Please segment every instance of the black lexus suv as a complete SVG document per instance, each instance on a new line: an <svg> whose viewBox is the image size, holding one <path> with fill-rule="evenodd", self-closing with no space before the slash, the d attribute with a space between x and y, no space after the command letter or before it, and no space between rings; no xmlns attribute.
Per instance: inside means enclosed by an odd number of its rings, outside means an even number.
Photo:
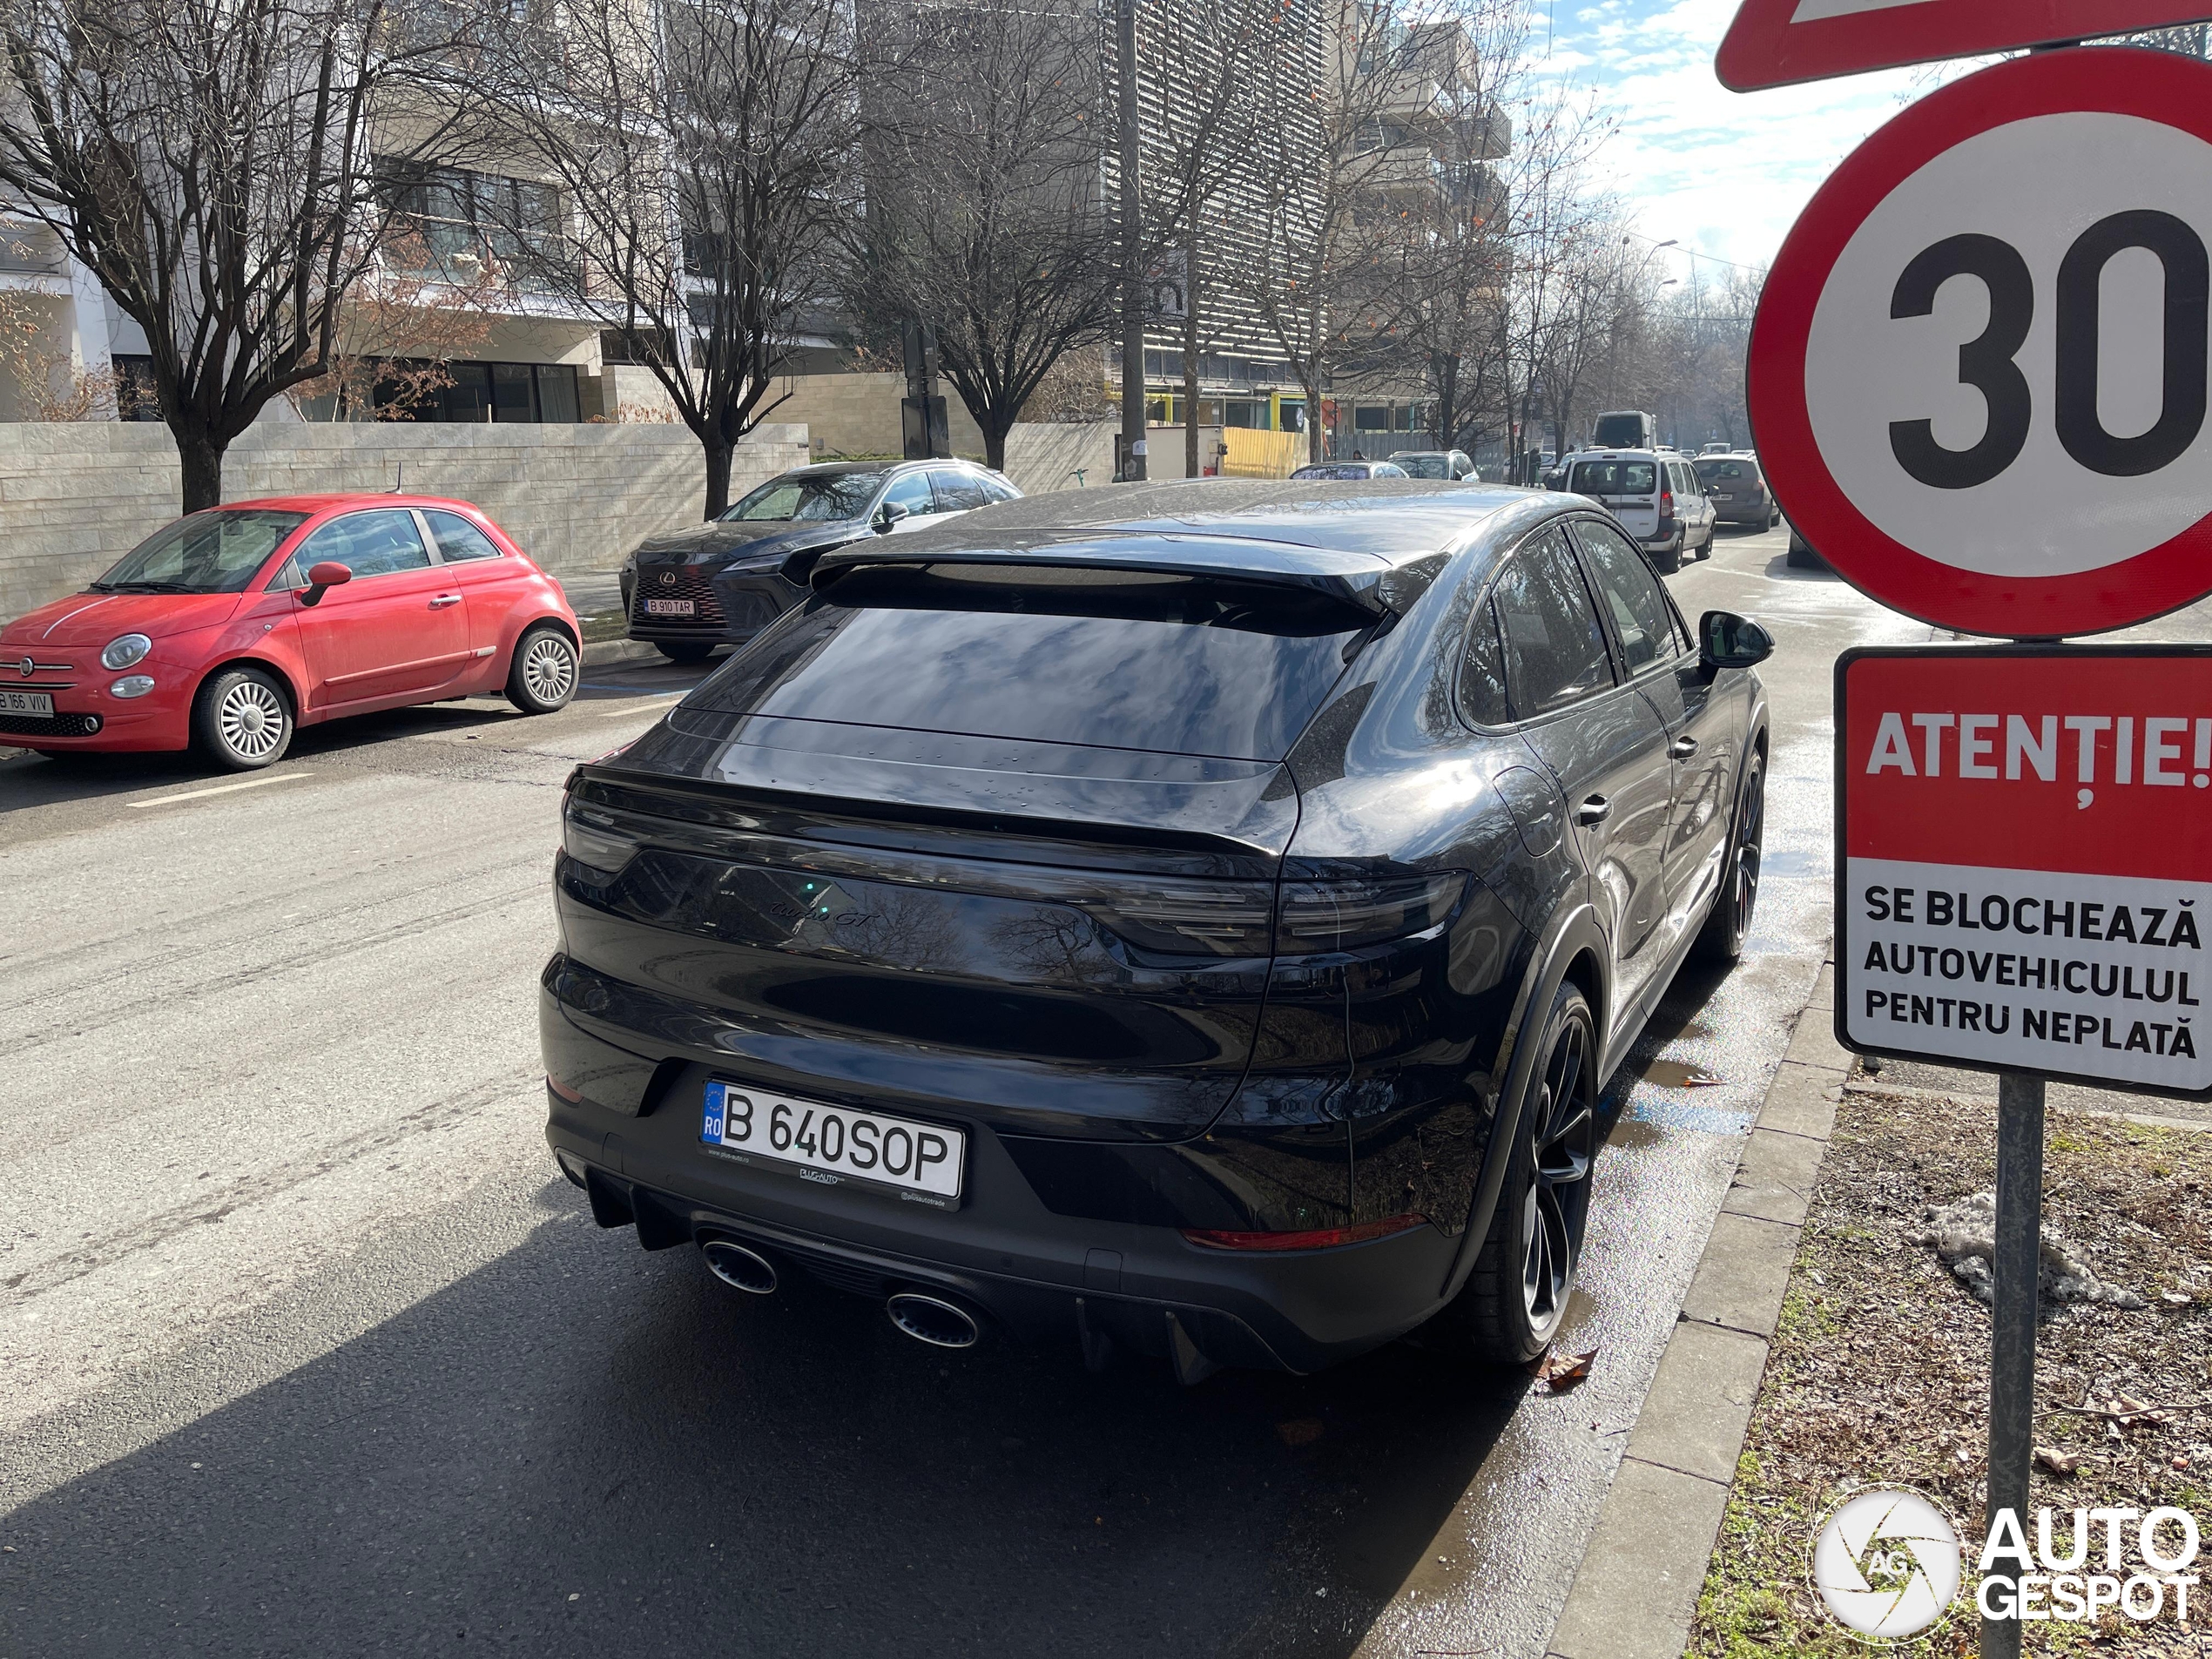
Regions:
<svg viewBox="0 0 2212 1659"><path fill-rule="evenodd" d="M719 645L746 641L806 596L806 567L822 551L872 536L913 533L977 508L1020 496L1021 492L1001 475L970 462L945 459L907 462L830 462L788 471L755 488L717 517L694 527L648 538L625 559L618 576L630 637L650 642L675 662L702 662Z"/></svg>
<svg viewBox="0 0 2212 1659"><path fill-rule="evenodd" d="M1121 1346L1166 1359L1186 1382L1223 1365L1312 1371L1408 1332L1481 1359L1528 1359L1562 1321L1584 1233L1602 1084L1688 954L1737 955L1757 892L1767 725L1757 625L1716 611L1690 631L1638 549L1587 500L1441 480L1321 484L1208 479L1038 496L821 557L805 601L725 664L637 742L572 774L555 880L562 943L542 976L551 1148L603 1226L633 1226L646 1249L696 1244L722 1279L759 1293L796 1271L877 1299L911 1336L961 1347L988 1328L1076 1338L1094 1365Z"/></svg>

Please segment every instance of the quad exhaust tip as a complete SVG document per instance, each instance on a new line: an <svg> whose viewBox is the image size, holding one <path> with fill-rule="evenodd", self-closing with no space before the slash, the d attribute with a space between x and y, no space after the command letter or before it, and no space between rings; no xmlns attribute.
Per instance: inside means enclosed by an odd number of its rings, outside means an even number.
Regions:
<svg viewBox="0 0 2212 1659"><path fill-rule="evenodd" d="M765 1296L775 1292L779 1281L776 1269L769 1260L753 1250L729 1240L715 1239L702 1245L702 1254L711 1272L724 1283L747 1293Z"/></svg>
<svg viewBox="0 0 2212 1659"><path fill-rule="evenodd" d="M908 1291L892 1295L886 1303L886 1311L893 1324L902 1332L925 1344L948 1349L963 1349L975 1345L981 1333L976 1319L962 1307L936 1296Z"/></svg>

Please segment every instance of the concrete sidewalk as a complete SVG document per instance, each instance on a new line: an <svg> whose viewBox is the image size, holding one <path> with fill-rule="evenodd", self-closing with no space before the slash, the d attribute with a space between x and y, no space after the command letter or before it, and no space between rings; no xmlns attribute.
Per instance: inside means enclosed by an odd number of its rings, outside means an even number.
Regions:
<svg viewBox="0 0 2212 1659"><path fill-rule="evenodd" d="M1550 1659L1677 1659L1685 1649L1786 1291L1814 1184L1851 1061L1832 1035L1833 961L1824 966L1748 1139L1656 1376L1548 1647Z"/></svg>

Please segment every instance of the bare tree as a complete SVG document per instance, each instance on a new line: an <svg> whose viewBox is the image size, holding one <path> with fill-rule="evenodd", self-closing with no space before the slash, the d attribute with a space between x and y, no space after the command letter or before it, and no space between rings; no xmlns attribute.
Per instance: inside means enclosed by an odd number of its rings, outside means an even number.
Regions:
<svg viewBox="0 0 2212 1659"><path fill-rule="evenodd" d="M1251 152L1283 106L1285 89L1297 84L1306 44L1298 10L1275 0L1150 0L1137 54L1154 119L1145 158L1151 179L1146 235L1155 294L1171 293L1173 306L1150 307L1178 322L1184 413L1185 476L1200 473L1200 368L1204 355L1221 336L1212 297L1231 284L1242 252L1228 223L1251 204Z"/></svg>
<svg viewBox="0 0 2212 1659"><path fill-rule="evenodd" d="M1413 294L1404 280L1412 260L1407 239L1419 228L1393 198L1398 191L1426 179L1426 150L1405 136L1407 119L1427 105L1435 44L1459 25L1447 10L1430 15L1364 0L1317 0L1318 79L1307 98L1280 108L1253 156L1266 192L1262 234L1239 275L1245 295L1305 394L1311 459L1325 456L1322 402L1338 373L1379 368L1404 347L1398 328Z"/></svg>
<svg viewBox="0 0 2212 1659"><path fill-rule="evenodd" d="M989 465L1003 467L1007 435L1026 404L1067 353L1103 341L1113 322L1116 269L1100 185L1104 128L1097 19L1073 0L900 6L895 2L865 14L871 37L872 129L867 140L868 195L851 278L856 309L890 323L908 316L934 325L944 372L983 434Z"/></svg>
<svg viewBox="0 0 2212 1659"><path fill-rule="evenodd" d="M565 278L587 312L620 336L659 382L705 454L706 516L728 506L733 448L782 401L770 396L782 368L821 323L834 283L833 253L853 203L850 184L857 116L852 9L837 0L567 0L556 26L509 30L498 65L498 130L558 187L578 242L548 245L528 224L512 226L517 243Z"/></svg>
<svg viewBox="0 0 2212 1659"><path fill-rule="evenodd" d="M386 241L379 269L364 276L346 296L326 373L287 388L287 396L303 417L347 418L363 415L380 420L408 420L455 381L451 364L481 351L491 334L493 313L509 300L509 288L497 265L482 260L448 276L418 234L402 231Z"/></svg>
<svg viewBox="0 0 2212 1659"><path fill-rule="evenodd" d="M1403 323L1411 361L1424 373L1431 405L1430 426L1445 445L1474 449L1504 424L1508 314L1518 255L1514 211L1518 198L1542 184L1585 143L1575 108L1555 84L1547 91L1534 85L1536 69L1527 0L1462 0L1455 34L1440 37L1436 98L1420 125L1433 165L1433 187L1409 197L1417 232L1407 245L1409 300Z"/></svg>
<svg viewBox="0 0 2212 1659"><path fill-rule="evenodd" d="M186 512L219 502L225 452L274 396L329 371L346 296L376 260L382 226L375 199L375 157L433 155L450 132L462 100L455 86L431 86L465 17L456 8L425 15L437 28L397 29L382 0L3 0L7 98L0 102L0 184L24 212L51 227L146 336L159 409L178 444Z"/></svg>

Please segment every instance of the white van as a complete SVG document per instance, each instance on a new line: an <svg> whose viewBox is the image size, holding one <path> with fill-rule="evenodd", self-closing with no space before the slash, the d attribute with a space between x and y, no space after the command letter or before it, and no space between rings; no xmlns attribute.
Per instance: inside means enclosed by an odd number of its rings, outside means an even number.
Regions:
<svg viewBox="0 0 2212 1659"><path fill-rule="evenodd" d="M1609 510L1641 544L1661 572L1674 573L1689 556L1710 556L1716 523L1716 508L1707 497L1690 462L1676 454L1640 448L1585 451L1568 458L1564 491L1589 498Z"/></svg>

